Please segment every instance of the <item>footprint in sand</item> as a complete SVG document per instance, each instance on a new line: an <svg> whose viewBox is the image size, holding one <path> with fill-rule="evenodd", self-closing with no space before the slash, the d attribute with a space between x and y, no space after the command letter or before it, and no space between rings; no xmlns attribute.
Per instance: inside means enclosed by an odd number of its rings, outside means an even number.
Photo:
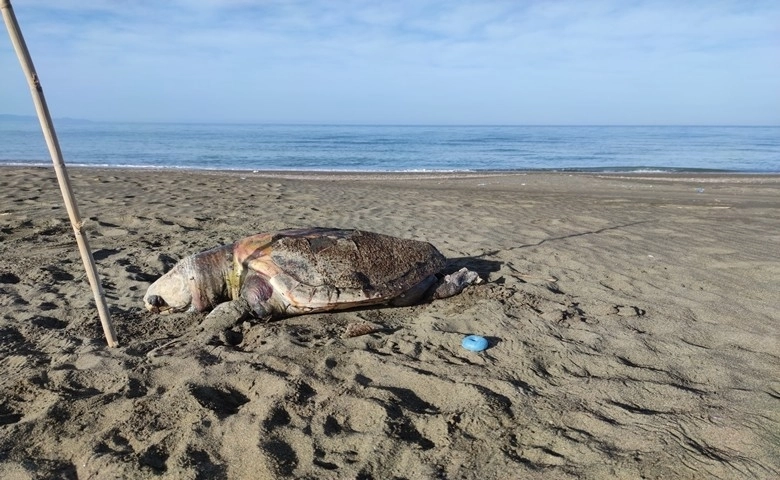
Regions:
<svg viewBox="0 0 780 480"><path fill-rule="evenodd" d="M189 389L191 394L201 406L214 412L218 418L223 419L231 415L236 414L243 405L249 402L249 399L242 393L234 388L227 386L190 385Z"/></svg>

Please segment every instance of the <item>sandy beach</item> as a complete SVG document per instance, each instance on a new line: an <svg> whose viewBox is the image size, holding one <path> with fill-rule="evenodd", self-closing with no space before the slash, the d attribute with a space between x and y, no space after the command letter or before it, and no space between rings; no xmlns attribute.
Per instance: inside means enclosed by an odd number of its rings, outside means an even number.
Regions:
<svg viewBox="0 0 780 480"><path fill-rule="evenodd" d="M119 336L120 347L108 349L52 168L3 167L0 178L0 479L214 478L408 479L637 478L779 478L780 462L780 176L702 174L618 175L546 173L510 174L340 174L70 169L71 179ZM185 342L204 317L198 314L155 315L144 310L142 297L149 284L185 256L259 232L306 226L354 228L432 242L449 258L449 269L467 265L487 281L451 298L411 307L379 308L295 317L268 323L240 322L208 346ZM492 346L482 354L465 351L459 344L468 333L489 337ZM344 339L346 327L364 322L382 325L383 331ZM148 353L178 337L185 341L157 356Z"/></svg>

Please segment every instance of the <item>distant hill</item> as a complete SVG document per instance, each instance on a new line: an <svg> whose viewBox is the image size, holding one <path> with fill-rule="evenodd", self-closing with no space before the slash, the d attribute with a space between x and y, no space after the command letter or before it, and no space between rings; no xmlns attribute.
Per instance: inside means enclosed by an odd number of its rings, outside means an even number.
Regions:
<svg viewBox="0 0 780 480"><path fill-rule="evenodd" d="M23 115L0 114L0 121L37 121L37 118L35 116Z"/></svg>

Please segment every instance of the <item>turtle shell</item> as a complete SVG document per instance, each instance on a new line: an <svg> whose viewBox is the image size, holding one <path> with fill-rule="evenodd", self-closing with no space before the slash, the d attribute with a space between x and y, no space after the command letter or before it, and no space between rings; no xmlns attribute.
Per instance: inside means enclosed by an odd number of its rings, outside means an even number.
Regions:
<svg viewBox="0 0 780 480"><path fill-rule="evenodd" d="M282 231L252 236L235 243L234 260L244 277L249 271L261 275L273 289L273 298L276 309L292 313L333 310L386 302L400 295L442 269L446 259L436 248L426 242L398 238L366 231L319 228Z"/></svg>

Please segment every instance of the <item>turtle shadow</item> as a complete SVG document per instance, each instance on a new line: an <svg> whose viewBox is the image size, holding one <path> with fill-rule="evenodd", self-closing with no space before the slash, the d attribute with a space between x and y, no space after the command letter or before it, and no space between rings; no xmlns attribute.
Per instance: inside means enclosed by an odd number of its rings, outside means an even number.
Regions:
<svg viewBox="0 0 780 480"><path fill-rule="evenodd" d="M503 263L503 262L495 260L488 260L483 258L468 256L464 257L458 257L448 258L445 266L441 273L445 274L451 274L465 267L478 273L482 278L486 280L490 274L499 271Z"/></svg>

